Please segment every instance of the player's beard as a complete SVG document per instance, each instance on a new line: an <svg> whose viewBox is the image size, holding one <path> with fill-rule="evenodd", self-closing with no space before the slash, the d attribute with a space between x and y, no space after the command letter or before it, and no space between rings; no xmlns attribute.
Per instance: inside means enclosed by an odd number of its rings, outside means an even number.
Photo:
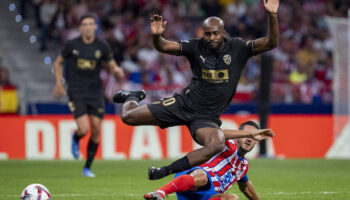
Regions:
<svg viewBox="0 0 350 200"><path fill-rule="evenodd" d="M210 51L214 52L218 52L220 50L224 43L224 39L222 39L219 43L218 42L216 46L212 46L210 42L207 42L206 46L208 47Z"/></svg>

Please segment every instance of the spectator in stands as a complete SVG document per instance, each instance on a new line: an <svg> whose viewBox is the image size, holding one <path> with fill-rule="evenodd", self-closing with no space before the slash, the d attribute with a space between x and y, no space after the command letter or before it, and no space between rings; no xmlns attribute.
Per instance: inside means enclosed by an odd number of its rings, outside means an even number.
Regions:
<svg viewBox="0 0 350 200"><path fill-rule="evenodd" d="M57 10L58 6L57 2L54 0L45 0L40 8L40 19L41 25L40 44L40 51L46 51L47 49L47 41L50 36L50 25L55 14Z"/></svg>

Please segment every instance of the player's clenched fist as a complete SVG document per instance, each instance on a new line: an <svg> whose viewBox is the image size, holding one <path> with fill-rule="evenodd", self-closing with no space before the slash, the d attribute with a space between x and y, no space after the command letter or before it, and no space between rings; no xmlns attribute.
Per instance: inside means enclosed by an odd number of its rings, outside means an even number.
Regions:
<svg viewBox="0 0 350 200"><path fill-rule="evenodd" d="M167 21L163 21L161 16L157 14L153 15L150 19L151 29L152 34L155 35L160 35L164 33L166 22L167 24Z"/></svg>
<svg viewBox="0 0 350 200"><path fill-rule="evenodd" d="M54 87L53 95L57 98L63 97L62 96L67 94L65 89L62 84L56 84L55 89Z"/></svg>

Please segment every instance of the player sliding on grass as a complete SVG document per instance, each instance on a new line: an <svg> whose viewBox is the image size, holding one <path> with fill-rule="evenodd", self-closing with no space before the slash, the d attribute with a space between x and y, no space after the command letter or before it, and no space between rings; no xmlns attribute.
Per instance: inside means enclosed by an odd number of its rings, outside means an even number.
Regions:
<svg viewBox="0 0 350 200"><path fill-rule="evenodd" d="M242 123L239 129L243 131L223 130L224 134L227 139L225 143L225 148L221 153L216 155L204 164L176 174L174 179L169 183L158 189L143 196L147 200L163 200L166 195L176 192L178 200L238 200L237 196L233 194L224 194L231 186L237 182L241 191L245 194L246 197L252 200L257 200L259 199L252 184L248 179L247 175L248 167L248 160L244 157L246 153L252 150L257 141L259 141L268 137L273 137L274 133L268 129L258 131L259 127L254 121L247 121ZM239 138L235 142L235 138Z"/></svg>
<svg viewBox="0 0 350 200"><path fill-rule="evenodd" d="M154 15L151 19L151 30L153 37L153 42L156 49L161 52L174 55L186 56L190 63L193 75L191 82L188 87L184 88L181 93L154 103L149 105L139 106L138 102L145 98L145 91L118 91L112 100L117 103L123 103L121 117L124 123L135 126L138 125L156 125L163 128L180 125L186 125L190 131L193 139L204 147L189 153L184 157L172 163L168 166L157 168L153 167L149 168L149 179L153 180L162 178L170 174L179 172L204 163L212 157L223 150L225 146L225 140L223 132L220 128L221 124L220 116L228 106L235 93L241 73L248 59L252 56L272 49L278 45L279 31L278 32L277 12L279 4L279 0L263 0L265 8L268 13L269 19L268 32L267 36L253 40L246 41L239 38L229 38L224 29L224 23L219 17L209 17L202 23L203 33L202 38L179 42L169 41L162 37L165 30L166 21L163 21L162 17L158 15Z"/></svg>

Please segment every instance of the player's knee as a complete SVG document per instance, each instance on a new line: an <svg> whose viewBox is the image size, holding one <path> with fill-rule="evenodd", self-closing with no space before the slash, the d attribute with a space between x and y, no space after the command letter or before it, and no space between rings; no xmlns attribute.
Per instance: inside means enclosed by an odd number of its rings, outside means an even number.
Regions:
<svg viewBox="0 0 350 200"><path fill-rule="evenodd" d="M90 128L86 126L85 126L78 127L78 128L77 132L78 130L78 135L86 135L88 133L89 129Z"/></svg>
<svg viewBox="0 0 350 200"><path fill-rule="evenodd" d="M92 135L99 135L100 131L101 131L101 127L91 127L91 131Z"/></svg>
<svg viewBox="0 0 350 200"><path fill-rule="evenodd" d="M134 118L132 114L129 112L124 112L126 113L122 113L121 118L124 123L128 125L134 125L134 121L133 117Z"/></svg>
<svg viewBox="0 0 350 200"><path fill-rule="evenodd" d="M233 194L226 194L228 195L226 200L239 200L239 197L237 195Z"/></svg>
<svg viewBox="0 0 350 200"><path fill-rule="evenodd" d="M219 153L224 150L225 146L225 145L224 141L219 140L214 142L213 142L208 145L208 148L211 156L213 156Z"/></svg>
<svg viewBox="0 0 350 200"><path fill-rule="evenodd" d="M91 140L96 143L100 142L99 141L99 138L100 128L92 128L91 133Z"/></svg>
<svg viewBox="0 0 350 200"><path fill-rule="evenodd" d="M225 194L221 194L220 197L221 200L239 200L239 197L237 195L233 194L223 193Z"/></svg>
<svg viewBox="0 0 350 200"><path fill-rule="evenodd" d="M205 147L204 147L207 151L207 155L208 159L214 156L219 153L224 149L221 145L222 144L218 144L212 143L210 144L209 144Z"/></svg>
<svg viewBox="0 0 350 200"><path fill-rule="evenodd" d="M194 171L189 174L194 178L194 183L193 190L194 188L198 189L196 188L202 187L206 185L207 185L208 181L208 177L206 173L206 171L205 173L202 169L198 169Z"/></svg>

